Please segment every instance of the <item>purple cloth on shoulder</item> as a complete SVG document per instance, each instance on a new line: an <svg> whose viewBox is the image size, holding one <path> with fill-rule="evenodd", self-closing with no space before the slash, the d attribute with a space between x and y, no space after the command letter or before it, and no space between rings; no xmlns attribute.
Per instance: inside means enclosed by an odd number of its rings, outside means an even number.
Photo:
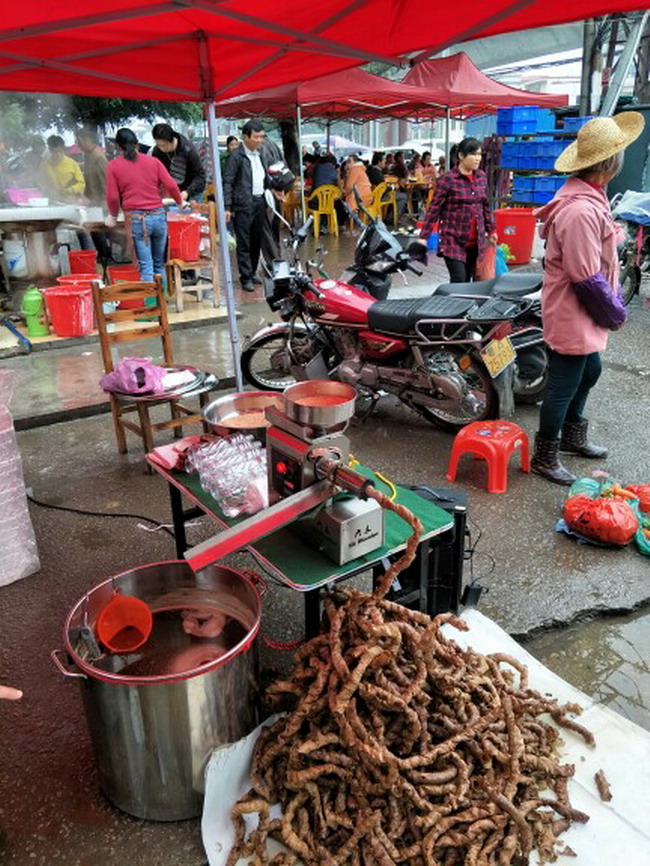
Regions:
<svg viewBox="0 0 650 866"><path fill-rule="evenodd" d="M103 376L100 380L100 386L104 391L121 393L125 394L138 395L162 393L164 391L163 380L168 371L152 363L150 359L140 358L123 358L118 363L113 371Z"/></svg>
<svg viewBox="0 0 650 866"><path fill-rule="evenodd" d="M613 289L606 277L600 272L584 280L573 284L578 300L589 314L595 323L610 330L617 330L626 320L626 308L619 293Z"/></svg>

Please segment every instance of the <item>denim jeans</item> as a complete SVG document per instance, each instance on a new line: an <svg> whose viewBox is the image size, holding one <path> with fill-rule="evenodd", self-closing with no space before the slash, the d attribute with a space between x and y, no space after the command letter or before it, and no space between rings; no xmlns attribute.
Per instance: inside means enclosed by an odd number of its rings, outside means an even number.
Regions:
<svg viewBox="0 0 650 866"><path fill-rule="evenodd" d="M575 423L583 420L582 414L590 391L600 376L602 368L599 352L583 355L566 355L549 350L549 379L544 395L540 413L539 435L544 439L553 440L558 439L564 423Z"/></svg>
<svg viewBox="0 0 650 866"><path fill-rule="evenodd" d="M132 237L140 271L140 276L143 281L152 282L155 274L160 274L165 282L165 254L168 234L166 214L162 212L133 211L132 216Z"/></svg>

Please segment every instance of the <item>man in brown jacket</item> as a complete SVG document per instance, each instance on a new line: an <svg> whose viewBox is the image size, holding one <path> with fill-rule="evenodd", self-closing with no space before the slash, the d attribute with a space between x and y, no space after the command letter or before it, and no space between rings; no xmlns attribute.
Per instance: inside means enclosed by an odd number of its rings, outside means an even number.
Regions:
<svg viewBox="0 0 650 866"><path fill-rule="evenodd" d="M96 132L89 128L83 128L76 133L76 143L84 155L84 163L83 170L85 182L85 196L92 205L103 206L105 202L106 176L107 159L100 147Z"/></svg>

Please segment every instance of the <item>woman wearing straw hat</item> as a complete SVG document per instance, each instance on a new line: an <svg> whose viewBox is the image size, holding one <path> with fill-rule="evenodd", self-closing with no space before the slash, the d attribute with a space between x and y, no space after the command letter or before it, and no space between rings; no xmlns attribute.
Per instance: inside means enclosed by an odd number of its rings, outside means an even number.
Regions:
<svg viewBox="0 0 650 866"><path fill-rule="evenodd" d="M559 452L567 452L588 458L605 459L608 449L590 443L587 436L588 422L583 413L588 395L601 373L600 353L606 348L609 330L616 330L624 323L626 312L618 291L617 228L612 219L604 187L622 168L624 149L641 134L644 124L643 115L630 110L613 117L598 117L585 124L578 133L577 140L569 145L557 159L554 169L572 174L549 204L536 212L543 225L539 232L546 241L542 305L544 337L550 351L549 378L540 413L540 419L531 469L556 484L569 485L577 478L560 463Z"/></svg>

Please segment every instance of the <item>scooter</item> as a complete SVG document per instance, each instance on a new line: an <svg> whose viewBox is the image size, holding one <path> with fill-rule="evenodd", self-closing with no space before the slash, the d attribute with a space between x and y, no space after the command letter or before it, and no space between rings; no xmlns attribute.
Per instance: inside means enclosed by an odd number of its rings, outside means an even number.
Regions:
<svg viewBox="0 0 650 866"><path fill-rule="evenodd" d="M272 309L279 312L283 321L260 330L247 341L241 358L244 377L257 389L280 391L296 379L333 378L353 385L371 400L369 412L383 393L391 393L431 422L453 432L474 421L503 417L512 411L512 363L516 354L508 335L515 333L536 302L499 295L481 298L444 296L379 301L351 283L323 277L322 262L301 262L298 252L310 230L311 217L302 228L291 234L289 258L273 262L273 276L265 282L266 299ZM411 261L403 256L395 260L406 266ZM321 271L321 279L312 278L311 270Z"/></svg>

